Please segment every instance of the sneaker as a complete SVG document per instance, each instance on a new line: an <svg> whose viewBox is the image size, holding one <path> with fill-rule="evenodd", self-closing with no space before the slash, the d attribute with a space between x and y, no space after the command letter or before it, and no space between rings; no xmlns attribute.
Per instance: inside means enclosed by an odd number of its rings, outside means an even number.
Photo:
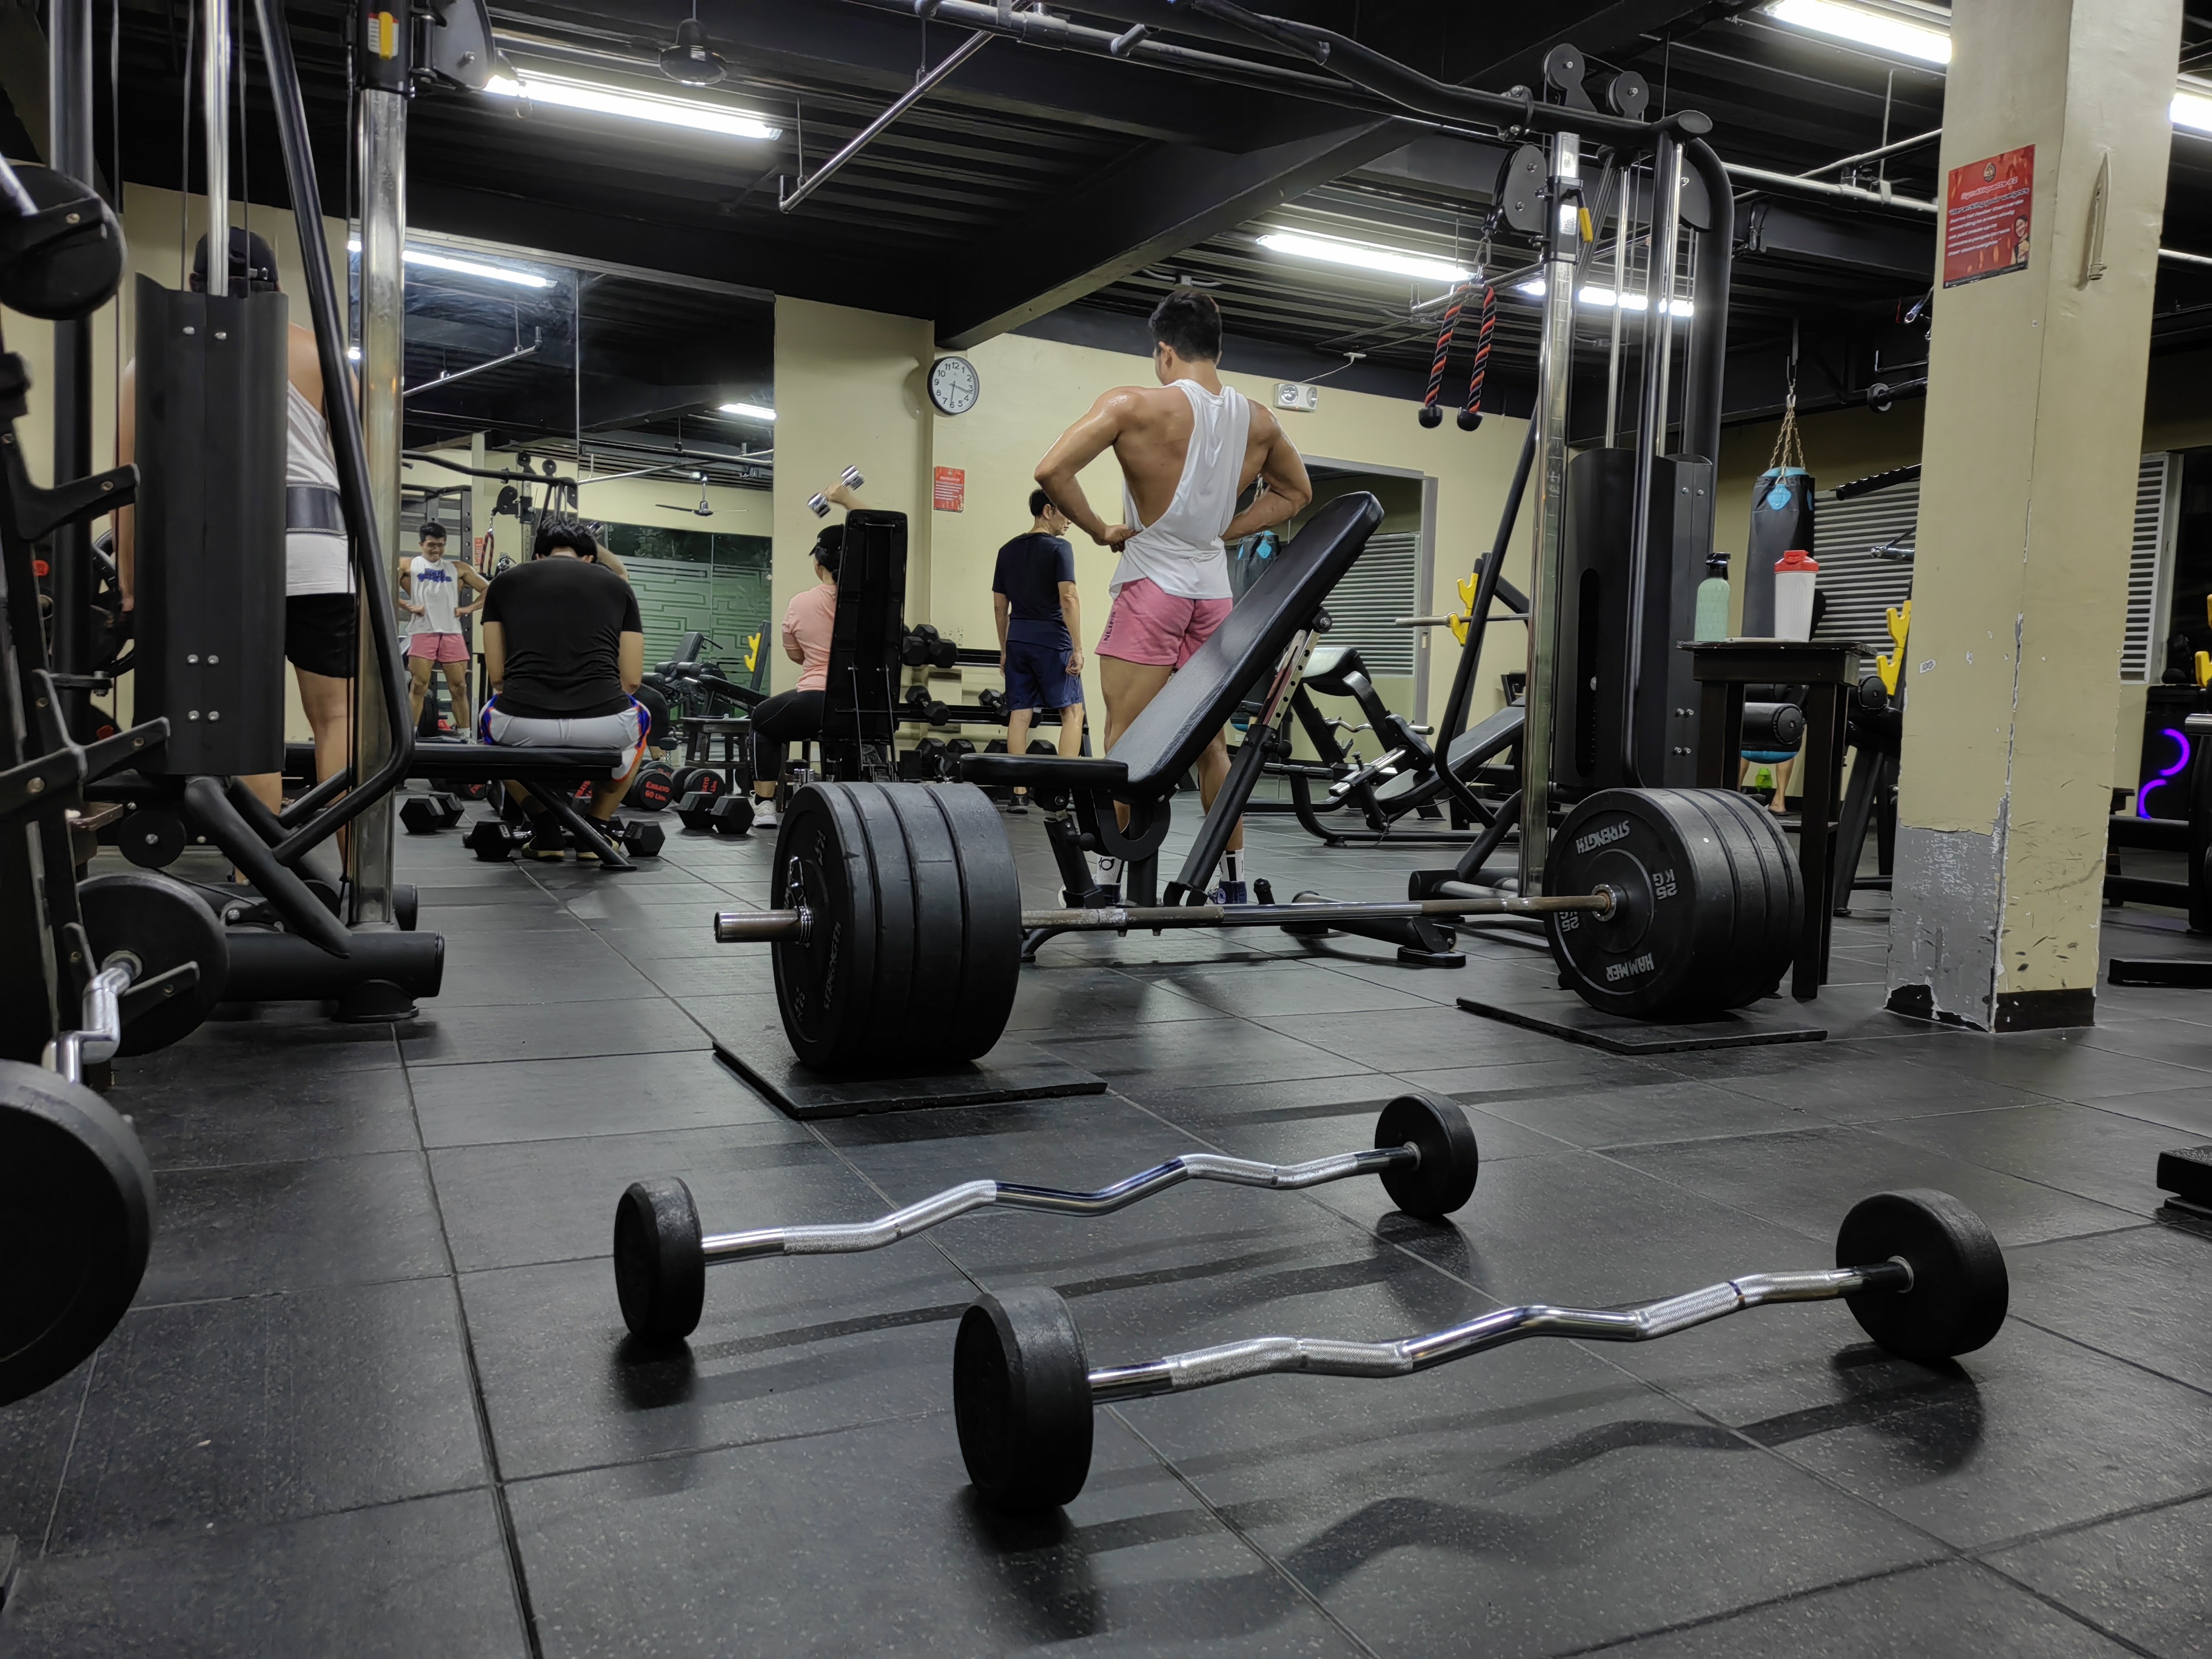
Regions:
<svg viewBox="0 0 2212 1659"><path fill-rule="evenodd" d="M1224 880L1207 893L1209 902L1220 906L1243 905L1250 902L1247 883Z"/></svg>
<svg viewBox="0 0 2212 1659"><path fill-rule="evenodd" d="M549 817L536 825L527 848L530 857L540 860L559 860L564 858L568 850L565 836L560 826Z"/></svg>
<svg viewBox="0 0 2212 1659"><path fill-rule="evenodd" d="M772 802L761 805L757 811L751 826L754 830L775 828L780 820L780 815Z"/></svg>

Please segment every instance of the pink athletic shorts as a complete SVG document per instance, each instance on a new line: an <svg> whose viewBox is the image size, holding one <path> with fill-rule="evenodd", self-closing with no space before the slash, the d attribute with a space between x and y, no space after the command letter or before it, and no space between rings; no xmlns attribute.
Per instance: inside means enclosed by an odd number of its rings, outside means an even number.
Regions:
<svg viewBox="0 0 2212 1659"><path fill-rule="evenodd" d="M1231 599L1187 599L1168 594L1150 579L1140 578L1123 585L1114 599L1106 627L1097 645L1098 654L1145 665L1183 666L1228 617L1234 604Z"/></svg>
<svg viewBox="0 0 2212 1659"><path fill-rule="evenodd" d="M424 659L434 663L465 663L469 658L464 636L458 633L436 633L419 632L409 636L407 654L411 658Z"/></svg>

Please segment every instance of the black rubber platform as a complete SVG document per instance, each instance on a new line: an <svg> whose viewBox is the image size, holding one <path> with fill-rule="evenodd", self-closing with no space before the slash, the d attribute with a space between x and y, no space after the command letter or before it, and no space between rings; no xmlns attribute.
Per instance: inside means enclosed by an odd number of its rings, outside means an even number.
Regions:
<svg viewBox="0 0 2212 1659"><path fill-rule="evenodd" d="M1006 1038L981 1060L922 1076L843 1077L811 1070L793 1059L779 1023L772 1018L754 1030L714 1032L716 1054L791 1116L804 1120L925 1109L1008 1103L1105 1092L1104 1080L1026 1042Z"/></svg>
<svg viewBox="0 0 2212 1659"><path fill-rule="evenodd" d="M1802 1015L1782 1012L1769 1002L1704 1021L1674 1023L1639 1021L1593 1008L1571 992L1532 989L1511 1000L1462 996L1457 1005L1468 1012L1619 1054L1640 1055L1824 1041L1828 1034L1826 1025L1807 1021ZM1789 1004L1793 1011L1805 1005Z"/></svg>

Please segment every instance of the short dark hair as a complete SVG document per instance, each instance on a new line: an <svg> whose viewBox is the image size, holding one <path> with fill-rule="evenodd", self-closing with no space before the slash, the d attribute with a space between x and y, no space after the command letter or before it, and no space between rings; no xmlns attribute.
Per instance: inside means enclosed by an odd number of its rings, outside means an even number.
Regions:
<svg viewBox="0 0 2212 1659"><path fill-rule="evenodd" d="M418 532L418 542L423 542L434 538L442 540L447 538L448 533L442 523L435 520L428 520L422 524Z"/></svg>
<svg viewBox="0 0 2212 1659"><path fill-rule="evenodd" d="M842 559L842 544L847 526L841 522L824 526L819 532L811 551L812 559L833 577L838 574Z"/></svg>
<svg viewBox="0 0 2212 1659"><path fill-rule="evenodd" d="M1154 342L1168 345L1178 356L1188 361L1217 361L1221 354L1223 327L1218 308L1211 295L1179 287L1163 298L1151 313L1149 322Z"/></svg>
<svg viewBox="0 0 2212 1659"><path fill-rule="evenodd" d="M1042 517L1048 507L1053 505L1047 492L1041 488L1033 489L1029 499L1029 507L1033 520Z"/></svg>
<svg viewBox="0 0 2212 1659"><path fill-rule="evenodd" d="M541 519L535 535L532 556L535 560L548 557L556 548L566 548L574 551L579 557L596 562L599 549L597 541L590 529L574 518Z"/></svg>

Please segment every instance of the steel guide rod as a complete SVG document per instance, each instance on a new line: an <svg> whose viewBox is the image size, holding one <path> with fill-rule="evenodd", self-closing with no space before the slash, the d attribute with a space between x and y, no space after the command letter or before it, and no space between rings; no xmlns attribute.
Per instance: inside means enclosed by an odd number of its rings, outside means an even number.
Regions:
<svg viewBox="0 0 2212 1659"><path fill-rule="evenodd" d="M1534 915L1560 911L1589 911L1603 921L1613 914L1622 896L1609 885L1589 895L1498 896L1361 903L1120 907L1024 911L1021 930L1096 931L1212 927L1252 927L1388 921L1474 915ZM720 911L714 919L714 937L719 944L805 939L814 919L809 908L799 907L756 911Z"/></svg>
<svg viewBox="0 0 2212 1659"><path fill-rule="evenodd" d="M1108 1215L1191 1179L1282 1190L1297 1190L1358 1176L1419 1166L1422 1158L1418 1146L1409 1143L1397 1147L1369 1148L1288 1165L1277 1165L1210 1153L1188 1153L1098 1191L1079 1192L981 1180L957 1186L869 1222L769 1228L708 1237L702 1240L702 1254L709 1262L782 1255L854 1253L884 1248L983 1207L1012 1208L1079 1217Z"/></svg>
<svg viewBox="0 0 2212 1659"><path fill-rule="evenodd" d="M1542 1336L1628 1343L1651 1340L1765 1304L1834 1299L1864 1290L1903 1292L1912 1288L1912 1270L1902 1260L1849 1268L1749 1275L1632 1309L1588 1310L1538 1304L1501 1310L1456 1326L1390 1342L1363 1343L1319 1338L1266 1336L1089 1372L1088 1382L1094 1402L1115 1401L1190 1390L1259 1376L1285 1373L1375 1378L1402 1376L1524 1339Z"/></svg>

